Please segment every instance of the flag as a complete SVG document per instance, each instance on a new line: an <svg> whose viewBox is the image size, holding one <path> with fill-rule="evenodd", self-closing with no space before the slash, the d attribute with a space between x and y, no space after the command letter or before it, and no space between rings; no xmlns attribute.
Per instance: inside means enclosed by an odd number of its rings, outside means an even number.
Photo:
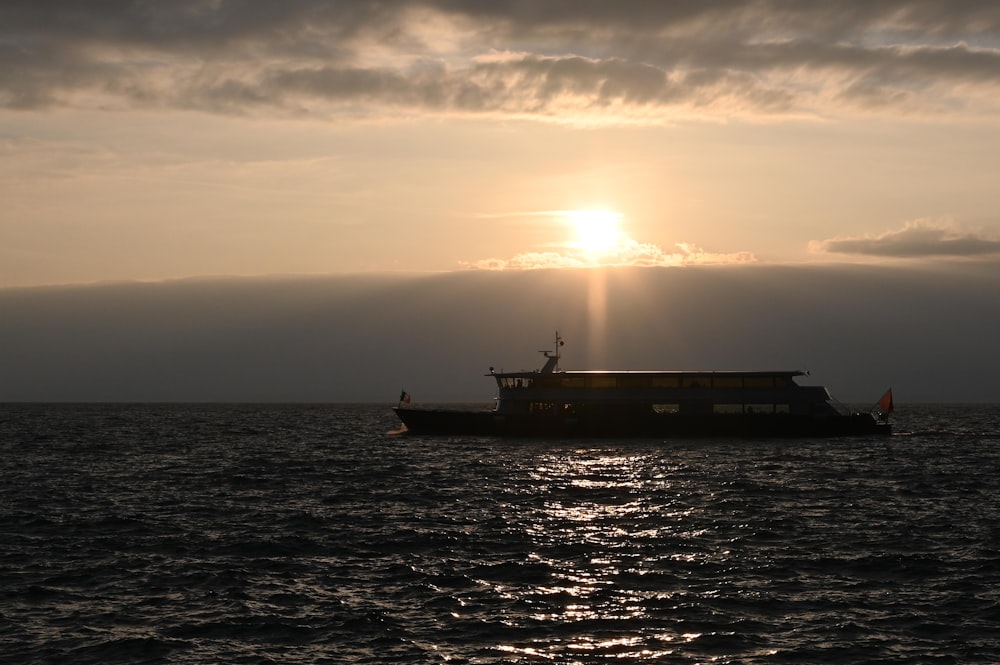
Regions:
<svg viewBox="0 0 1000 665"><path fill-rule="evenodd" d="M881 413L886 416L893 412L894 408L892 390L890 387L885 393L877 402L876 407Z"/></svg>
<svg viewBox="0 0 1000 665"><path fill-rule="evenodd" d="M409 394L405 390L400 392L399 403L410 404L411 398Z"/></svg>

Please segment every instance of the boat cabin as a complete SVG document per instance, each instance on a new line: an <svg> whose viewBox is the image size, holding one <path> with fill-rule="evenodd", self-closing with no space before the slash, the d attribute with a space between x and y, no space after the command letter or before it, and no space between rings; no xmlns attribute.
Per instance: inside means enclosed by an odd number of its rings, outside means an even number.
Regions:
<svg viewBox="0 0 1000 665"><path fill-rule="evenodd" d="M814 416L839 415L843 411L833 406L829 392L823 386L799 386L794 379L806 373L800 371L563 371L558 368L562 340L557 335L555 352L542 351L547 361L539 371L491 372L497 383L498 391L495 412L503 414L549 413L567 415L590 413L615 413L619 415L658 413L670 413L700 415L719 414L793 414Z"/></svg>
<svg viewBox="0 0 1000 665"><path fill-rule="evenodd" d="M790 413L808 415L836 414L837 410L831 405L829 392L823 386L800 386L793 379L805 373L800 371L634 371L570 371L544 374L540 372L519 372L494 374L498 386L497 411L504 413L556 412L571 413L583 410L631 410L644 412L694 414L767 414Z"/></svg>

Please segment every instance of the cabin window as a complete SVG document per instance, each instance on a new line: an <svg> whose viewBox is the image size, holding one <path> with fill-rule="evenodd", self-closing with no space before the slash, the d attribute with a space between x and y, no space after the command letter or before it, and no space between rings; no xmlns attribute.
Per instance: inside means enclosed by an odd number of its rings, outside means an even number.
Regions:
<svg viewBox="0 0 1000 665"><path fill-rule="evenodd" d="M713 404L713 413L720 414L739 414L743 413L743 404Z"/></svg>
<svg viewBox="0 0 1000 665"><path fill-rule="evenodd" d="M790 413L790 404L774 404L775 413L781 413L786 414Z"/></svg>
<svg viewBox="0 0 1000 665"><path fill-rule="evenodd" d="M681 384L684 388L706 388L711 386L711 377L701 376L692 376L690 377L684 377Z"/></svg>
<svg viewBox="0 0 1000 665"><path fill-rule="evenodd" d="M773 404L745 404L745 412L749 414L770 414L774 413L775 409Z"/></svg>
<svg viewBox="0 0 1000 665"><path fill-rule="evenodd" d="M713 388L743 388L743 376L717 376L713 378Z"/></svg>
<svg viewBox="0 0 1000 665"><path fill-rule="evenodd" d="M531 402L529 405L529 413L550 414L553 412L555 405L550 402Z"/></svg>
<svg viewBox="0 0 1000 665"><path fill-rule="evenodd" d="M592 376L589 380L589 384L591 388L616 388L617 386L615 377L607 376Z"/></svg>
<svg viewBox="0 0 1000 665"><path fill-rule="evenodd" d="M661 414L675 414L680 412L679 404L653 404L652 409L654 413Z"/></svg>
<svg viewBox="0 0 1000 665"><path fill-rule="evenodd" d="M744 387L749 388L759 389L766 388L774 388L774 376L749 376L744 378Z"/></svg>
<svg viewBox="0 0 1000 665"><path fill-rule="evenodd" d="M651 378L651 387L656 388L674 388L679 387L679 377L675 376L655 376Z"/></svg>
<svg viewBox="0 0 1000 665"><path fill-rule="evenodd" d="M586 388L586 379L583 377L572 377L566 376L561 378L561 385L565 388Z"/></svg>
<svg viewBox="0 0 1000 665"><path fill-rule="evenodd" d="M531 378L511 377L506 377L501 379L501 387L511 389L526 388L531 386L532 380Z"/></svg>

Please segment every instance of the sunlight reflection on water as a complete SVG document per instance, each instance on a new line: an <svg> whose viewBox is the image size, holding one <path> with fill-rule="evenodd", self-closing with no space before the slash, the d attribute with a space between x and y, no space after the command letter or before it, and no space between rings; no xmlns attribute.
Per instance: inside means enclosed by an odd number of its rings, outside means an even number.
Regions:
<svg viewBox="0 0 1000 665"><path fill-rule="evenodd" d="M684 488L663 466L663 456L599 450L576 450L541 456L527 474L536 490L528 510L521 510L511 517L534 546L528 559L548 571L546 583L507 589L514 601L533 608L526 618L538 624L558 627L561 639L539 638L522 644L510 643L500 646L501 651L538 658L611 656L648 661L673 653L677 645L697 641L703 634L686 629L679 620L677 632L645 627L657 607L690 601L689 592L662 583L677 581L669 571L674 561L686 567L707 563L724 565L730 552L705 541L713 536L699 507L689 502ZM696 592L707 598L718 590L710 588ZM663 548L664 543L674 543L674 548Z"/></svg>

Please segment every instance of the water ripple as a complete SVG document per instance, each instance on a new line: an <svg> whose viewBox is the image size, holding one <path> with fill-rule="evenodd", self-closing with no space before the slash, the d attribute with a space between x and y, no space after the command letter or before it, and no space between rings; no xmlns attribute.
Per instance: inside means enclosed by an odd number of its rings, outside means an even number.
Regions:
<svg viewBox="0 0 1000 665"><path fill-rule="evenodd" d="M888 440L558 442L396 437L391 412L381 406L7 405L0 407L0 585L0 642L4 659L22 663L249 662L316 663L585 663L624 660L675 663L887 662L989 662L1000 650L1000 491L1000 409L986 406L899 407L896 436Z"/></svg>

